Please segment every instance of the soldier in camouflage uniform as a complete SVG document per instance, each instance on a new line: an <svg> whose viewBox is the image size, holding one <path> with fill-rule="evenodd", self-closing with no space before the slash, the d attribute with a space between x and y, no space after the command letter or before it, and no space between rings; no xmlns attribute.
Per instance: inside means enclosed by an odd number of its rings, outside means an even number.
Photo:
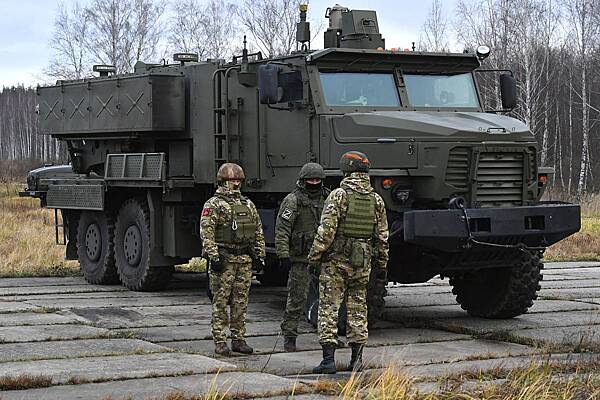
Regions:
<svg viewBox="0 0 600 400"><path fill-rule="evenodd" d="M385 275L388 256L388 227L384 201L372 188L368 173L370 165L366 154L354 151L343 154L340 161L340 168L344 174L340 187L331 192L327 199L314 242L308 257L311 268L315 263L322 262L319 280L319 294L320 300L318 313L319 323L318 328L319 340L323 350L323 361L313 369L313 373L336 373L334 356L337 342L337 323L339 306L347 295L347 338L352 350L351 367L356 370L362 366L362 351L368 336L367 305L367 289L372 263L377 266L381 273ZM383 275L377 279L386 279Z"/></svg>
<svg viewBox="0 0 600 400"><path fill-rule="evenodd" d="M250 354L254 351L245 341L246 328L245 324L253 262L258 269L264 266L265 244L261 221L253 202L241 195L240 188L242 181L245 177L242 169L238 164L226 163L219 168L217 178L219 185L214 196L204 204L200 223L204 257L209 259L210 277L210 287L213 294L212 305L212 333L215 344L215 353L222 355L229 355L230 351L227 345L225 330L229 324L232 340L232 351ZM227 305L231 306L228 315Z"/></svg>
<svg viewBox="0 0 600 400"><path fill-rule="evenodd" d="M289 271L287 304L281 328L284 336L284 350L289 351L296 351L296 342L298 323L303 314L308 292L310 277L308 271L306 258L312 245L325 200L330 191L322 185L325 174L322 166L316 163L307 163L301 169L296 189L285 197L280 207L276 222L275 240L277 256L280 260L280 266Z"/></svg>

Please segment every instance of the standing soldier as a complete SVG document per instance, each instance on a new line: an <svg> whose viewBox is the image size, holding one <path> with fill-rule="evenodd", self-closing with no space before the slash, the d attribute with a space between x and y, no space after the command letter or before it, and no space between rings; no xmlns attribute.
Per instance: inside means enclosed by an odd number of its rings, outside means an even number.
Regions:
<svg viewBox="0 0 600 400"><path fill-rule="evenodd" d="M240 194L240 186L245 177L243 170L239 165L232 163L225 163L218 169L217 178L219 185L214 196L204 204L200 223L203 252L209 261L210 275L210 287L213 294L212 306L212 333L215 344L215 353L222 355L229 355L230 351L227 345L225 329L229 324L232 340L232 350L250 355L254 351L245 341L246 328L245 324L249 292L252 275L252 263L257 264L258 269L264 266L265 244L261 221L253 202ZM227 308L230 304L230 318Z"/></svg>
<svg viewBox="0 0 600 400"><path fill-rule="evenodd" d="M296 189L285 197L280 207L276 223L275 239L277 256L280 260L280 266L289 271L287 304L281 328L284 336L284 350L290 352L296 351L296 340L298 333L298 321L302 316L307 297L310 278L307 266L307 255L312 245L319 222L324 203L330 191L322 185L325 175L322 166L316 163L307 163L301 168Z"/></svg>
<svg viewBox="0 0 600 400"><path fill-rule="evenodd" d="M350 365L354 370L362 366L362 352L368 336L367 305L366 297L372 262L385 274L388 257L388 227L384 201L372 188L368 173L370 165L366 155L356 151L351 151L341 155L340 168L344 175L339 188L331 192L327 199L314 242L308 257L311 266L322 261L321 271L319 279L319 292L320 300L318 313L319 323L318 327L319 339L323 352L323 361L313 369L313 373L336 373L334 356L337 343L337 327L338 311L343 298L347 295L347 336L352 352Z"/></svg>

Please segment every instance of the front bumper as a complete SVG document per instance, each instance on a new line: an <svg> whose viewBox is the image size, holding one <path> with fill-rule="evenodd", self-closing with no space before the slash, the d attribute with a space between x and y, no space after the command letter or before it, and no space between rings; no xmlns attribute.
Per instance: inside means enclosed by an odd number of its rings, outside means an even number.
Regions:
<svg viewBox="0 0 600 400"><path fill-rule="evenodd" d="M580 230L581 224L580 209L578 205L562 203L544 203L533 206L506 208L487 208L467 209L465 219L465 211L458 209L436 210L417 210L404 213L403 222L404 241L410 243L445 251L459 251L465 248L469 240L469 232L473 239L482 242L506 245L516 245L521 243L529 247L547 247Z"/></svg>

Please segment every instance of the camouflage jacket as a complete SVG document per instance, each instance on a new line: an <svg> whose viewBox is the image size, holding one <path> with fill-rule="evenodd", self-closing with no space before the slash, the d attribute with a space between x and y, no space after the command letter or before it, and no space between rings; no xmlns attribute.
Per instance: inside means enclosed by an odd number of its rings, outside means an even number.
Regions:
<svg viewBox="0 0 600 400"><path fill-rule="evenodd" d="M285 197L280 206L276 222L275 239L276 253L279 258L289 258L295 262L307 262L306 257L311 246L319 223L325 200L330 192L326 187L312 196L299 186L293 191Z"/></svg>
<svg viewBox="0 0 600 400"><path fill-rule="evenodd" d="M375 229L372 240L374 252L373 262L380 268L385 268L389 257L389 249L388 242L389 234L384 200L378 194L374 192L367 173L354 172L349 176L343 179L339 188L331 192L326 201L318 230L308 257L309 262L319 262L324 253L328 251L336 237L339 221L344 218L348 208L347 191L354 191L364 194L373 193L376 201L375 208Z"/></svg>
<svg viewBox="0 0 600 400"><path fill-rule="evenodd" d="M246 202L247 207L251 210L252 216L257 226L255 235L256 239L252 249L255 257L265 258L265 243L261 220L255 206L252 201L241 195L240 190L233 191L221 186L215 192L221 196L214 195L204 205L200 222L200 235L202 240L203 250L203 255L210 259L219 258L219 248L218 244L215 240L215 228L220 224L227 223L232 212L231 205ZM237 262L251 262L250 254L243 254L241 255L229 255L226 261Z"/></svg>

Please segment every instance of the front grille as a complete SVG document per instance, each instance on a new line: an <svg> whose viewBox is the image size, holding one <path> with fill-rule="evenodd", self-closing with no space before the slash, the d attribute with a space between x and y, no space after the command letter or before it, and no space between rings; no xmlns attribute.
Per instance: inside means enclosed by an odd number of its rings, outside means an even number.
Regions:
<svg viewBox="0 0 600 400"><path fill-rule="evenodd" d="M518 152L486 152L480 153L477 171L477 188L476 199L478 207L502 207L519 206L523 204L523 171L525 164L524 153Z"/></svg>
<svg viewBox="0 0 600 400"><path fill-rule="evenodd" d="M445 179L446 183L458 189L466 190L468 185L469 163L469 149L464 147L455 147L450 151L446 171Z"/></svg>

